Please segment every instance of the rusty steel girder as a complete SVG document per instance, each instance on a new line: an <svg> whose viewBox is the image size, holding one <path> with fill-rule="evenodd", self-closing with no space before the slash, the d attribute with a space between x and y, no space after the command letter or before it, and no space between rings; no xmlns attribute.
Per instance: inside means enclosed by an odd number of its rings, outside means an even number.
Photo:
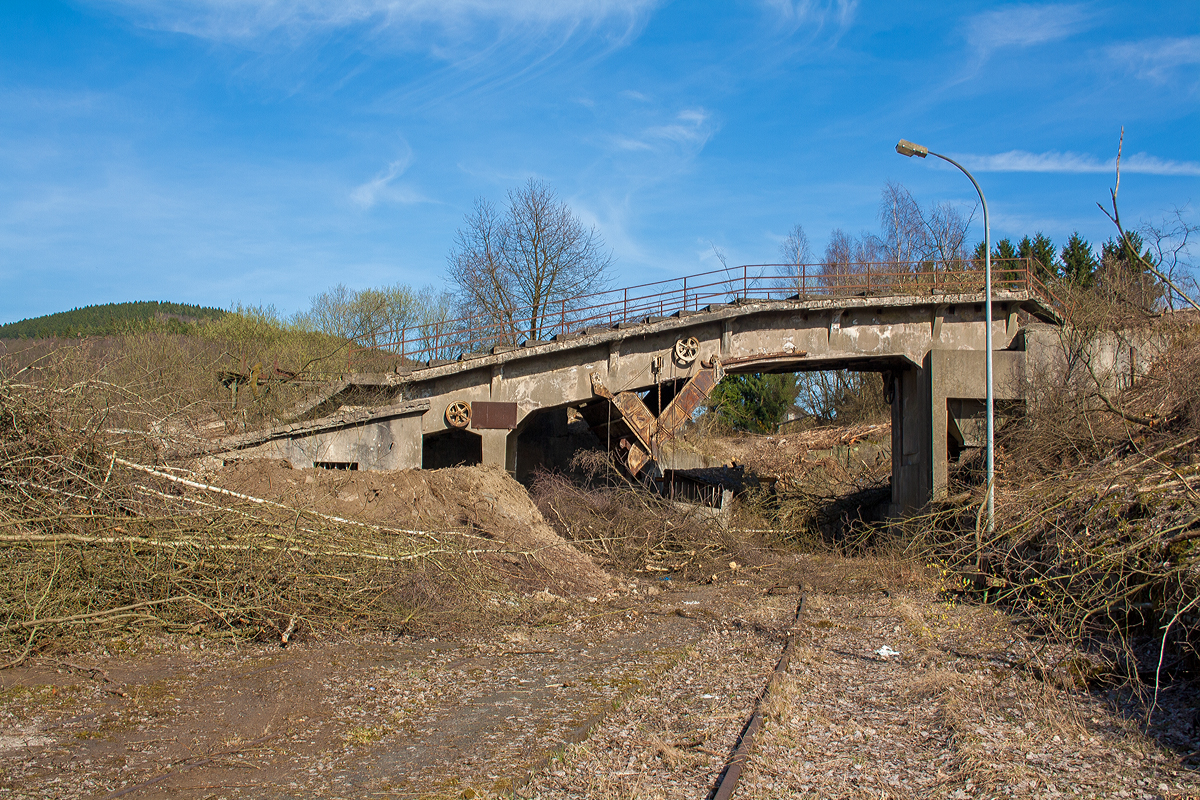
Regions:
<svg viewBox="0 0 1200 800"><path fill-rule="evenodd" d="M707 399L723 375L720 364L714 360L713 365L698 371L675 396L656 420L656 443L673 439L676 433L683 425Z"/></svg>
<svg viewBox="0 0 1200 800"><path fill-rule="evenodd" d="M675 396L657 419L636 392L626 391L614 393L604 386L599 377L593 373L591 379L594 393L609 401L618 413L620 422L628 429L636 441L624 437L619 440L618 447L632 475L637 475L650 461L659 458L659 446L662 441L669 441L698 408L703 404L723 375L721 364L714 359L711 365L700 369Z"/></svg>

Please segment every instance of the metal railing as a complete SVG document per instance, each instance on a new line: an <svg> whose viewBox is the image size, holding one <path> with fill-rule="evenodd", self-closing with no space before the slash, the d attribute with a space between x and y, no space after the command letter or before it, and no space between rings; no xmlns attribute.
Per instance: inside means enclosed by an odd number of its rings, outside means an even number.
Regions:
<svg viewBox="0 0 1200 800"><path fill-rule="evenodd" d="M536 340L543 341L603 327L696 311L713 304L766 300L980 294L984 292L984 270L973 261L943 262L780 265L776 264L746 265L628 287L516 309L500 314L479 313L456 319L377 332L351 340L347 367L352 371L375 367L414 366L432 361L450 361L505 345L513 347L532 341L531 328L536 330ZM1028 291L1056 309L1062 304L1037 277L1032 259L993 260L993 291Z"/></svg>

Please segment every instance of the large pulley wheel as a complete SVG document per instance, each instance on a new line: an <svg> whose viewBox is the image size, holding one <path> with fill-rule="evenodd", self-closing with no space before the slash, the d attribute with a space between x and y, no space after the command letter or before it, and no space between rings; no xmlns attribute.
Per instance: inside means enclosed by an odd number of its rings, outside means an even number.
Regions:
<svg viewBox="0 0 1200 800"><path fill-rule="evenodd" d="M455 401L448 405L445 412L445 418L448 425L455 428L465 428L470 424L471 418L471 409L469 404L461 401Z"/></svg>
<svg viewBox="0 0 1200 800"><path fill-rule="evenodd" d="M696 360L699 350L699 343L696 337L688 337L690 338L678 340L675 344L674 352L676 360L683 365L689 365Z"/></svg>

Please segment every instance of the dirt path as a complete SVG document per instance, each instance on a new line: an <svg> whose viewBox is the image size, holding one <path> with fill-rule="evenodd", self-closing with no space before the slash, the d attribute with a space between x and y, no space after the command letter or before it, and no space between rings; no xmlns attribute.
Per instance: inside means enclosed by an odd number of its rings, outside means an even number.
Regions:
<svg viewBox="0 0 1200 800"><path fill-rule="evenodd" d="M768 577L646 595L645 590L606 602L565 604L552 624L515 626L453 641L375 637L279 646L199 646L198 636L159 640L157 652L81 656L0 673L0 797L103 797L123 789L130 798L367 797L675 798L707 796L779 653L798 598L790 582L808 585L793 668L767 707L767 721L737 797L1163 797L1200 794L1200 780L1098 698L1055 687L1015 664L1032 662L1021 633L991 609L958 605L917 590L887 589L877 568L846 563L818 569L803 564Z"/></svg>
<svg viewBox="0 0 1200 800"><path fill-rule="evenodd" d="M521 626L456 641L370 638L344 642L298 643L283 651L277 646L200 646L197 636L157 641L156 652L72 658L0 673L3 688L0 797L98 797L128 788L127 797L267 797L460 796L469 789L486 796L518 788L560 748L582 738L612 710L656 685L664 675L692 656L695 646L745 603L748 588L708 587L572 607L566 621L544 627Z"/></svg>

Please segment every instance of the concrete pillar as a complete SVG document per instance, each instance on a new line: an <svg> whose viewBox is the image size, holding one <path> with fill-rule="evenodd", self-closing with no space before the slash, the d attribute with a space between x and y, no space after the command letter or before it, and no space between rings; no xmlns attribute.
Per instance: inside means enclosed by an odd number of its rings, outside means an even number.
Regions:
<svg viewBox="0 0 1200 800"><path fill-rule="evenodd" d="M930 497L931 472L929 468L930 449L929 374L927 357L924 367L900 370L895 373L896 386L892 407L893 435L892 470L892 493L891 512L894 517L918 510L926 504Z"/></svg>
<svg viewBox="0 0 1200 800"><path fill-rule="evenodd" d="M944 498L948 491L948 477L949 469L948 446L950 419L948 401L952 399L984 400L986 396L986 359L984 350L932 350L926 360L930 374L930 497L935 499ZM1024 395L1025 353L1020 351L1001 350L993 352L993 393L997 401L1022 399Z"/></svg>
<svg viewBox="0 0 1200 800"><path fill-rule="evenodd" d="M506 463L506 442L508 430L500 430L485 430L479 431L482 441L482 463L487 466L505 467Z"/></svg>
<svg viewBox="0 0 1200 800"><path fill-rule="evenodd" d="M487 429L479 431L482 441L482 464L488 466L494 466L502 468L511 473L515 472L517 459L516 434L508 430L502 429Z"/></svg>

